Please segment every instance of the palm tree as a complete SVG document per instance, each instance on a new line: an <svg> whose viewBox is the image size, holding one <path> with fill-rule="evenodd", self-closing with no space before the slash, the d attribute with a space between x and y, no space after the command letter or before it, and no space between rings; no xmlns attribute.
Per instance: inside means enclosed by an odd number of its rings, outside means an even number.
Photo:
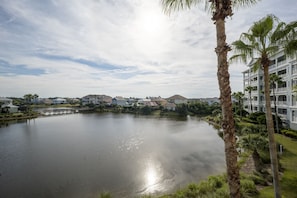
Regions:
<svg viewBox="0 0 297 198"><path fill-rule="evenodd" d="M230 79L230 75L228 70L227 53L231 50L229 46L226 42L225 23L225 19L233 15L232 10L232 6L236 6L238 7L255 3L259 0L189 0L161 0L165 12L169 13L173 10L178 10L188 8L195 5L199 3L203 3L212 9L212 19L215 23L216 27L216 34L217 46L215 49L217 56L217 65L218 63L217 75L220 93L220 99L222 111L223 118L222 122L222 126L224 133L225 153L226 157L227 173L229 188L231 197L240 197L240 185L239 170L237 162L237 158L238 154L236 150L235 129L234 117L233 117L231 96Z"/></svg>
<svg viewBox="0 0 297 198"><path fill-rule="evenodd" d="M26 102L26 103L30 104L32 102L33 96L32 94L27 94L23 96Z"/></svg>
<svg viewBox="0 0 297 198"><path fill-rule="evenodd" d="M272 89L273 98L274 102L275 114L276 132L279 133L278 117L277 107L276 102L276 97L275 92L276 84L278 84L282 82L282 78L279 76L275 74L271 74L269 78L270 78L270 82Z"/></svg>
<svg viewBox="0 0 297 198"><path fill-rule="evenodd" d="M251 113L253 113L252 102L251 92L253 91L253 87L251 86L247 86L245 89L245 91L247 91L249 95L250 110Z"/></svg>
<svg viewBox="0 0 297 198"><path fill-rule="evenodd" d="M241 92L235 92L231 95L238 101L238 106L240 114L240 119L242 116L243 102L243 100L244 94Z"/></svg>
<svg viewBox="0 0 297 198"><path fill-rule="evenodd" d="M36 103L39 96L38 94L34 94L32 97L32 98L34 101L34 103Z"/></svg>
<svg viewBox="0 0 297 198"><path fill-rule="evenodd" d="M297 49L296 33L297 21L287 24L283 22L278 22L278 19L272 15L268 15L259 21L254 23L247 33L242 33L240 39L232 43L236 54L231 57L229 61L236 60L241 60L246 63L248 59L255 59L252 66L255 71L261 68L264 72L264 85L266 116L267 129L269 138L269 146L272 170L275 195L276 198L280 198L281 196L279 182L278 165L276 145L274 135L273 119L272 118L269 83L269 73L270 57L277 52L283 49L285 54L288 56L293 56Z"/></svg>
<svg viewBox="0 0 297 198"><path fill-rule="evenodd" d="M267 138L259 134L248 134L240 138L240 140L239 143L243 149L246 149L252 151L252 157L254 161L256 170L259 171L261 171L262 165L262 163L259 152L260 151L266 150L268 147L268 142Z"/></svg>

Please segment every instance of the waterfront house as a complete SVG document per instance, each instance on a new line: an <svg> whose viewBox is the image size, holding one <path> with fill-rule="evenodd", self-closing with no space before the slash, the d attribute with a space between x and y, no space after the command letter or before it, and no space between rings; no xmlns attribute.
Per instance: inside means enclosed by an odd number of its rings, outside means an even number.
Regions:
<svg viewBox="0 0 297 198"><path fill-rule="evenodd" d="M126 107L130 106L128 101L129 100L125 98L120 96L116 96L115 98L112 98L112 104L114 105L123 106L121 107Z"/></svg>
<svg viewBox="0 0 297 198"><path fill-rule="evenodd" d="M105 95L96 95L92 94L94 95L89 95L82 97L82 105L95 104L93 105L105 104L110 105L112 102L112 97Z"/></svg>
<svg viewBox="0 0 297 198"><path fill-rule="evenodd" d="M183 104L188 102L187 98L184 97L180 95L176 95L172 96L166 99L168 102L176 104Z"/></svg>
<svg viewBox="0 0 297 198"><path fill-rule="evenodd" d="M63 98L56 98L52 100L53 104L66 104L67 102L67 100Z"/></svg>

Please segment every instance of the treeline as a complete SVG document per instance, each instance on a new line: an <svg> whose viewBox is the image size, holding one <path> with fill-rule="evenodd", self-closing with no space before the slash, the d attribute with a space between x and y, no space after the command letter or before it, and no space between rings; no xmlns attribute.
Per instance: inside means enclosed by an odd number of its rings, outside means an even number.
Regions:
<svg viewBox="0 0 297 198"><path fill-rule="evenodd" d="M196 102L194 103L180 104L176 106L176 111L180 116L193 115L203 116L216 114L219 112L221 112L221 108L219 104L217 103L208 104L207 102Z"/></svg>
<svg viewBox="0 0 297 198"><path fill-rule="evenodd" d="M157 106L158 107L144 106L135 106L137 105L126 107L115 105L109 105L111 106L103 105L86 105L90 108L97 112L104 112L125 113L131 113L145 115L158 114L158 112L161 116L170 115L174 115L182 117L184 117L188 115L195 115L200 116L213 115L221 112L221 108L219 104L218 103L208 104L207 102L203 102L197 101L199 102L185 103L176 105L175 109L168 109L161 105Z"/></svg>

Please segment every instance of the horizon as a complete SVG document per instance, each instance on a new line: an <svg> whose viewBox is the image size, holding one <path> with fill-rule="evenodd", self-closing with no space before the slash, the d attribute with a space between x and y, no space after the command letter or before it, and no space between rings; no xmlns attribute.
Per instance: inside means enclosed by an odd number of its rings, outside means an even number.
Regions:
<svg viewBox="0 0 297 198"><path fill-rule="evenodd" d="M144 0L135 1L131 0L117 1L92 1L84 2L79 0L67 1L38 1L32 0L28 2L3 0L0 9L0 32L1 36L0 47L0 97L22 97L27 93L37 94L44 98L55 96L72 98L92 94L113 96L118 95L135 97L158 96L164 96L169 97L177 93L188 98L206 98L219 97L219 91L216 72L217 68L217 57L214 51L216 46L215 27L211 19L211 15L203 10L202 6L195 6L191 9L173 13L169 16L163 13L159 0L150 1ZM227 43L237 40L242 32L248 31L252 24L269 14L275 14L281 21L290 22L296 19L295 9L297 1L291 0L284 1L280 0L263 0L250 7L233 10L234 14L232 18L226 19L226 27ZM245 64L239 63L229 65L231 92L243 91L243 79L242 72L248 68Z"/></svg>
<svg viewBox="0 0 297 198"><path fill-rule="evenodd" d="M147 98L156 98L161 97L159 98L166 99L175 96L181 96L186 98L187 99L205 99L212 98L210 99L216 98L220 98L216 96L212 97L188 97L178 94L174 94L167 97L157 96L144 96L140 97L128 96L121 96L119 95L113 96L105 94L88 94L80 97L80 96L69 97L65 96L57 96L41 97L36 93L27 93L32 95L36 94L38 95L38 99L44 99L61 98L74 98L72 99L78 98L80 99L86 96L92 95L107 96L113 98L119 97L128 98L142 99ZM9 98L7 99L16 98L24 98L24 96L19 97L13 96L0 96L0 98Z"/></svg>

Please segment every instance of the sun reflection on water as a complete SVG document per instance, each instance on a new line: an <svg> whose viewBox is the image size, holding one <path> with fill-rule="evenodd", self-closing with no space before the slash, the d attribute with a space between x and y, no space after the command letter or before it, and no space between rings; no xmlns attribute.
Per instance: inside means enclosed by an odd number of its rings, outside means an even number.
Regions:
<svg viewBox="0 0 297 198"><path fill-rule="evenodd" d="M157 173L155 168L151 165L147 168L147 170L145 175L146 179L146 184L147 186L151 186L155 184L157 181Z"/></svg>
<svg viewBox="0 0 297 198"><path fill-rule="evenodd" d="M158 165L159 164L151 159L147 161L144 175L145 187L145 193L154 193L161 190L162 188L162 174L161 167Z"/></svg>

